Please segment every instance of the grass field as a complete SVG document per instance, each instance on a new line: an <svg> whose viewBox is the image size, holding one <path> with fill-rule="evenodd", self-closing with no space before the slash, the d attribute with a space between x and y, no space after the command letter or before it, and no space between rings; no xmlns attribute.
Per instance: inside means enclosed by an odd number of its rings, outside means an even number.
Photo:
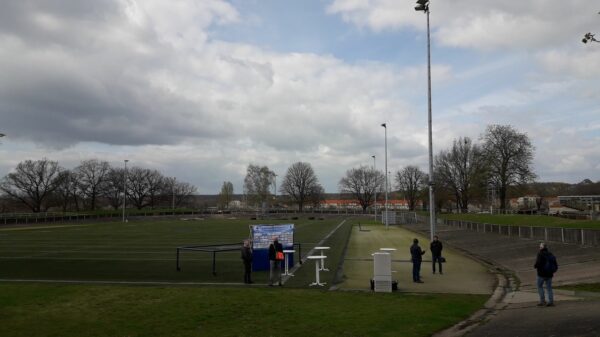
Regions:
<svg viewBox="0 0 600 337"><path fill-rule="evenodd" d="M574 220L557 217L541 215L501 215L479 214L442 214L438 216L443 219L454 220L459 220L493 224L510 225L549 227L579 228L600 229L600 221L580 220Z"/></svg>
<svg viewBox="0 0 600 337"><path fill-rule="evenodd" d="M184 253L181 273L175 270L175 247L183 245L239 242L249 234L248 225L254 223L296 223L295 242L302 242L304 255L336 227L341 226L324 244L333 248L327 253L330 272L321 273L322 281L332 284L353 226L359 219L332 218L324 220L253 221L244 219L231 219L192 221L168 220L121 223L71 224L0 228L0 280L0 323L2 336L260 336L426 336L460 321L482 306L488 296L480 295L420 294L377 294L366 292L329 291L307 287L314 278L314 262L307 263L297 270L283 288L266 287L268 272L254 272L256 284L251 286L218 285L222 283L241 283L242 269L239 251L217 255L217 276L211 274L212 258L209 253ZM129 281L131 285L58 284L51 282L13 282L18 279L36 280Z"/></svg>
<svg viewBox="0 0 600 337"><path fill-rule="evenodd" d="M464 318L482 305L486 297L474 295L408 295L318 291L301 289L184 287L146 287L10 284L0 284L0 323L3 337L58 336L62 337L81 336L270 336L427 336Z"/></svg>
<svg viewBox="0 0 600 337"><path fill-rule="evenodd" d="M217 276L211 275L212 257L211 253L181 252L181 273L175 269L176 247L184 245L240 242L249 235L249 224L264 223L296 223L295 241L302 243L303 255L341 222L341 217L323 220L290 220L272 221L208 219L199 221L184 221L178 220L119 222L92 224L8 228L0 229L0 279L96 280L105 281L145 281L194 282L240 282L243 274L239 251L217 253ZM259 282L267 282L267 272L257 272L254 279Z"/></svg>

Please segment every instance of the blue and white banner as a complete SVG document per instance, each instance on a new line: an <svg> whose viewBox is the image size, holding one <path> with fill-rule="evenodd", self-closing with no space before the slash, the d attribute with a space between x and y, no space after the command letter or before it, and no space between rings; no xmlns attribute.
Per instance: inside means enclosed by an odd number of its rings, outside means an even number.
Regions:
<svg viewBox="0 0 600 337"><path fill-rule="evenodd" d="M268 249L272 241L273 237L277 237L279 242L283 245L284 248L288 248L293 247L294 241L294 224L281 224L277 225L251 225L252 238L253 244L253 249Z"/></svg>
<svg viewBox="0 0 600 337"><path fill-rule="evenodd" d="M269 268L269 261L268 252L270 244L272 243L273 237L277 237L284 249L293 249L294 245L294 224L289 224L267 225L260 224L258 225L251 225L250 227L253 251L253 271L268 270ZM289 264L293 266L294 254L288 254Z"/></svg>

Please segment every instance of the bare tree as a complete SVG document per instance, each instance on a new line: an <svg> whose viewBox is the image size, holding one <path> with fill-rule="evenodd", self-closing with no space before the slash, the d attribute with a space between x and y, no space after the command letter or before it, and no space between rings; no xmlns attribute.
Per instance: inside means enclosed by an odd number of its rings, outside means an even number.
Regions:
<svg viewBox="0 0 600 337"><path fill-rule="evenodd" d="M308 200L310 193L316 191L315 189L320 185L312 167L309 163L297 162L288 168L287 172L280 187L281 193L289 196L291 200L297 204L300 212L302 212L304 204Z"/></svg>
<svg viewBox="0 0 600 337"><path fill-rule="evenodd" d="M148 170L148 174L146 176L148 191L148 204L153 210L157 206L160 197L165 187L169 185L168 181L159 171L155 170Z"/></svg>
<svg viewBox="0 0 600 337"><path fill-rule="evenodd" d="M422 171L416 166L407 166L396 173L396 181L397 187L407 201L408 202L409 210L413 211L414 210L421 195L424 187L426 187L427 181L427 174Z"/></svg>
<svg viewBox="0 0 600 337"><path fill-rule="evenodd" d="M193 185L189 183L185 182L177 182L174 187L175 197L175 207L180 207L186 204L190 197L197 192L197 188Z"/></svg>
<svg viewBox="0 0 600 337"><path fill-rule="evenodd" d="M109 172L106 177L106 181L101 192L102 196L107 199L110 205L114 210L118 210L123 204L124 190L124 181L125 177L124 175L125 171L124 168L112 168Z"/></svg>
<svg viewBox="0 0 600 337"><path fill-rule="evenodd" d="M311 189L308 196L308 201L312 206L313 208L317 208L320 206L321 202L325 200L325 191L323 187L319 184L318 185L314 185Z"/></svg>
<svg viewBox="0 0 600 337"><path fill-rule="evenodd" d="M244 182L245 193L249 202L260 205L270 199L270 187L273 183L275 174L266 166L261 167L257 165L250 164L247 169L247 173Z"/></svg>
<svg viewBox="0 0 600 337"><path fill-rule="evenodd" d="M69 170L62 170L59 175L59 183L54 193L63 211L66 212L69 208L69 206L74 205L74 210L79 210L78 191L78 182L76 174Z"/></svg>
<svg viewBox="0 0 600 337"><path fill-rule="evenodd" d="M149 193L149 189L148 180L147 176L151 174L151 170L146 169L138 167L133 167L128 169L127 178L128 176L127 187L127 192L128 198L137 209L142 209L148 205L147 201Z"/></svg>
<svg viewBox="0 0 600 337"><path fill-rule="evenodd" d="M0 184L0 189L5 193L11 197L22 202L34 212L46 211L50 205L46 202L51 194L58 188L60 181L60 173L62 169L56 161L52 161L45 159L35 161L27 160L18 164L14 172L6 175Z"/></svg>
<svg viewBox="0 0 600 337"><path fill-rule="evenodd" d="M232 200L233 192L234 194L234 189L233 185L230 181L226 181L225 183L224 181L219 195L219 202L222 208L228 209L229 205Z"/></svg>
<svg viewBox="0 0 600 337"><path fill-rule="evenodd" d="M531 143L528 136L524 133L520 133L511 126L507 125L490 125L482 136L483 144L483 153L489 180L497 189L499 193L500 205L501 210L506 208L507 193L508 187L519 184L523 184L532 181L536 176L533 172L532 165L534 148Z"/></svg>
<svg viewBox="0 0 600 337"><path fill-rule="evenodd" d="M77 175L80 192L84 198L84 201L88 204L88 208L93 211L96 207L97 199L103 188L103 184L105 184L107 176L110 170L110 166L108 162L95 159L82 161L81 164L73 170Z"/></svg>
<svg viewBox="0 0 600 337"><path fill-rule="evenodd" d="M359 166L361 167L351 169L346 172L346 176L341 179L339 183L340 189L342 193L351 193L356 198L363 209L363 213L372 204L374 197L375 191L381 191L384 184L385 177L384 174L371 168L364 166Z"/></svg>
<svg viewBox="0 0 600 337"><path fill-rule="evenodd" d="M453 145L451 149L441 151L435 159L435 172L441 186L445 187L455 196L456 208L464 212L468 211L469 202L474 193L474 189L484 181L485 167L485 163L483 159L481 148L468 137L453 140Z"/></svg>

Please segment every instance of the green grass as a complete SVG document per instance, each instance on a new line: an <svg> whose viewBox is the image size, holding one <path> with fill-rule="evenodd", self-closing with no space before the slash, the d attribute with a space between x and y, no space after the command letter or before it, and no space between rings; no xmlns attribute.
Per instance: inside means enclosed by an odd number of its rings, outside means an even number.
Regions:
<svg viewBox="0 0 600 337"><path fill-rule="evenodd" d="M577 291L592 292L599 292L600 294L600 283L586 283L582 284L568 285L557 287L557 289L561 289Z"/></svg>
<svg viewBox="0 0 600 337"><path fill-rule="evenodd" d="M486 296L468 295L420 295L314 291L301 289L186 287L69 286L33 284L0 284L0 322L3 337L58 336L62 337L79 336L263 336L427 336L465 318L484 303Z"/></svg>
<svg viewBox="0 0 600 337"><path fill-rule="evenodd" d="M304 218L297 220L246 220L207 219L200 221L165 220L159 221L134 221L127 223L114 222L93 224L46 225L0 229L0 279L38 279L71 280L200 282L240 282L243 274L239 251L217 253L217 276L211 275L212 257L211 253L181 252L181 273L175 269L176 247L184 245L240 242L249 235L249 224L266 223L292 223L296 225L295 242L301 242L303 255L341 222L343 218L329 218L325 220L308 220ZM258 272L253 276L257 282L267 282L267 272ZM303 270L299 275L297 283L305 282L311 274ZM335 235L332 245L340 239Z"/></svg>
<svg viewBox="0 0 600 337"><path fill-rule="evenodd" d="M557 217L541 215L500 215L478 214L440 214L440 218L451 220L458 220L505 225L525 226L548 227L580 228L599 229L600 227L600 221L580 220L574 220Z"/></svg>

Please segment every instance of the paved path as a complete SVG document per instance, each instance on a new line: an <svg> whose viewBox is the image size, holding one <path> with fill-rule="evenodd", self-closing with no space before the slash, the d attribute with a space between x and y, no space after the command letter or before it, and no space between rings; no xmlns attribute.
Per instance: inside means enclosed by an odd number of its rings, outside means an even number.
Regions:
<svg viewBox="0 0 600 337"><path fill-rule="evenodd" d="M363 226L367 231L360 231L357 225L353 229L344 262L344 269L345 281L338 287L344 289L356 289L369 290L369 281L373 276L373 259L371 254L382 248L397 248L392 254L392 269L396 271L393 275L393 279L398 280L399 291L410 292L481 294L489 295L493 292L496 279L495 275L491 274L486 267L457 251L450 249L445 250L445 256L447 260L453 262L444 264L444 274L433 274L431 266L431 255L429 251L429 240L425 237L399 227L393 226L387 230L382 226ZM423 257L421 273L424 284L412 283L412 264L410 260L410 246L415 237L419 239L421 248L428 251Z"/></svg>
<svg viewBox="0 0 600 337"><path fill-rule="evenodd" d="M439 225L437 233L442 241L477 257L503 267L514 272L520 283L515 284L498 307L503 308L489 317L487 322L473 329L466 335L470 337L497 336L600 336L600 299L574 295L568 291L555 293L556 307L537 307L538 297L535 287L536 274L533 266L538 248L538 241L528 239L502 236L489 233L482 233ZM559 270L554 278L554 285L593 282L600 282L600 249L569 244L550 243L549 248L557 257L559 264ZM408 225L407 228L428 234L428 225Z"/></svg>

